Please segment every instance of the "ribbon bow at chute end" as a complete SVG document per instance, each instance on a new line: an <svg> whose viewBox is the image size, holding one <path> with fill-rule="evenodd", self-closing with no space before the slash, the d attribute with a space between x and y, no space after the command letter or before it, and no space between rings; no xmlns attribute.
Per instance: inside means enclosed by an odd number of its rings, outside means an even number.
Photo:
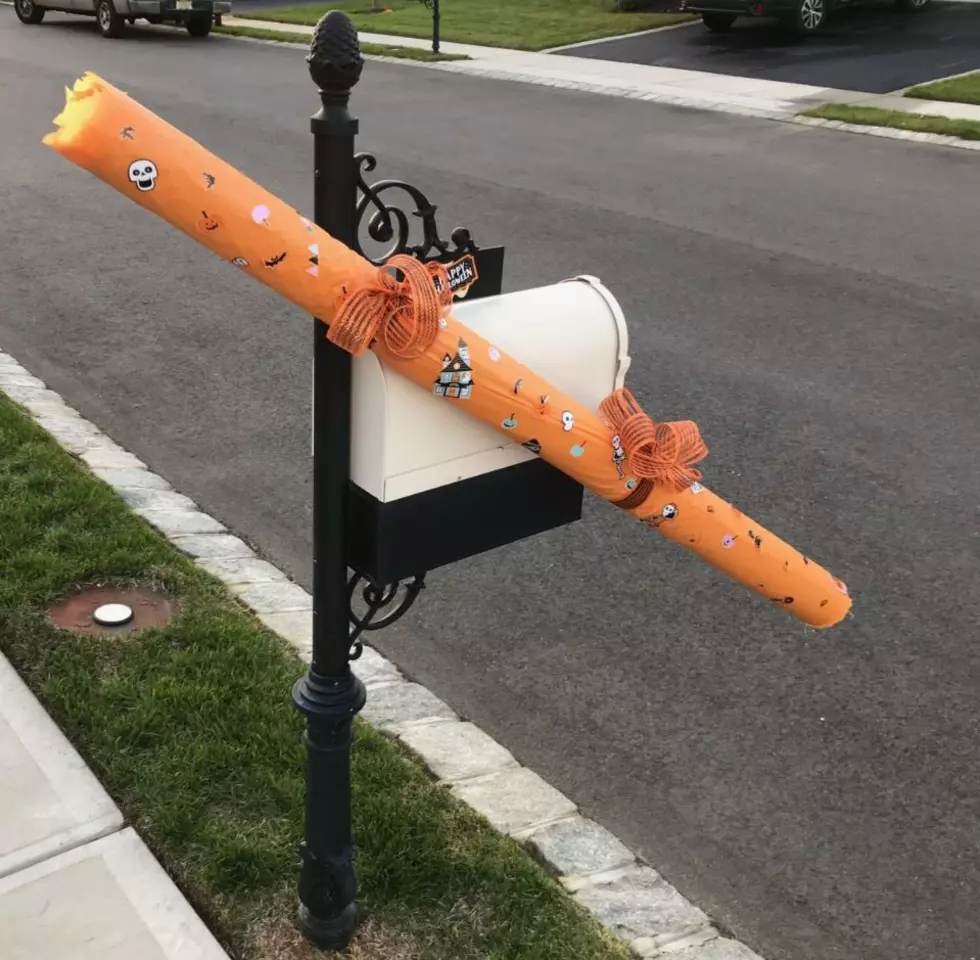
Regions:
<svg viewBox="0 0 980 960"><path fill-rule="evenodd" d="M614 392L601 403L599 413L609 428L617 434L634 474L657 485L669 485L679 491L686 489L702 478L701 472L692 466L707 455L708 451L696 424L691 421L654 422L642 409L630 391L624 388Z"/></svg>

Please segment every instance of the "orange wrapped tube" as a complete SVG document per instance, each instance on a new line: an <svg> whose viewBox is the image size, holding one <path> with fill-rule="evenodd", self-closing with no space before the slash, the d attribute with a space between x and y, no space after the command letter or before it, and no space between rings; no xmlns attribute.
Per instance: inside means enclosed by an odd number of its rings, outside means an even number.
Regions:
<svg viewBox="0 0 980 960"><path fill-rule="evenodd" d="M382 271L206 149L97 76L88 73L67 92L67 103L45 143L312 315L329 319L329 338L357 356L371 348L387 366L531 450L587 487L813 627L831 627L847 615L852 603L844 583L705 488L693 466L707 452L694 423L654 423L624 390L611 395L597 413L577 402L450 316L452 297L444 268L400 257Z"/></svg>

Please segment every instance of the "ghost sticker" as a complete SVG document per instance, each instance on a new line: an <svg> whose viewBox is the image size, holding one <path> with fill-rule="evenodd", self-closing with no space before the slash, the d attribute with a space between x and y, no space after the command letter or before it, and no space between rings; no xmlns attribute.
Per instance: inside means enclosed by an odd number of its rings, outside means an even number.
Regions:
<svg viewBox="0 0 980 960"><path fill-rule="evenodd" d="M129 165L128 178L142 192L152 191L155 186L155 182L158 177L158 171L154 162L146 159L134 161Z"/></svg>
<svg viewBox="0 0 980 960"><path fill-rule="evenodd" d="M498 362L501 355L499 349L491 345L488 350L488 354L492 362Z"/></svg>
<svg viewBox="0 0 980 960"><path fill-rule="evenodd" d="M573 429L575 422L574 415L569 411L564 411L561 416L563 431L568 432Z"/></svg>
<svg viewBox="0 0 980 960"><path fill-rule="evenodd" d="M216 179L212 174L206 172L202 174L205 181L206 189L210 190L215 185Z"/></svg>
<svg viewBox="0 0 980 960"><path fill-rule="evenodd" d="M625 478L625 474L622 468L626 455L620 437L617 433L612 439L613 453L612 460L617 469L618 477L621 479Z"/></svg>

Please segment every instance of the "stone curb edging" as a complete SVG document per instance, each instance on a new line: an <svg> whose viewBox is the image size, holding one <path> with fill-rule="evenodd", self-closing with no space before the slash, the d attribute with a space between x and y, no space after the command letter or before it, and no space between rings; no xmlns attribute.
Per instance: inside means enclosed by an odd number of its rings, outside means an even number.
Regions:
<svg viewBox="0 0 980 960"><path fill-rule="evenodd" d="M376 728L402 741L455 795L488 820L496 830L522 843L554 873L568 893L641 958L669 957L673 960L761 960L739 941L726 938L702 912L602 826L580 814L575 804L529 769L520 765L509 751L422 686L405 678L393 663L365 645L362 656L351 665L370 693L362 717ZM85 419L10 356L0 350L0 389L26 410L35 421L121 495L133 510L225 585L267 626L309 662L312 646L312 601L309 594L227 529Z"/></svg>
<svg viewBox="0 0 980 960"><path fill-rule="evenodd" d="M839 121L813 117L797 116L785 119L789 122L805 126L824 128L857 134L940 145L975 151L980 150L980 141L972 141L953 136L912 131L895 128L870 125L855 124ZM969 0L969 2L980 2L980 0Z"/></svg>

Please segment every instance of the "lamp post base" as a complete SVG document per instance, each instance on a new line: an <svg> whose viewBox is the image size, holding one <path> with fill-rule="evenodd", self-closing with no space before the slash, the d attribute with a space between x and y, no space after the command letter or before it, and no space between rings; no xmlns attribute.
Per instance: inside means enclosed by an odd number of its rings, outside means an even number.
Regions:
<svg viewBox="0 0 980 960"><path fill-rule="evenodd" d="M340 915L335 918L325 921L313 916L301 902L297 917L297 924L303 936L319 949L330 950L343 950L350 944L360 920L360 909L356 903L349 903Z"/></svg>
<svg viewBox="0 0 980 960"><path fill-rule="evenodd" d="M320 675L312 665L307 674L296 682L293 691L294 704L306 715L307 779L306 835L300 849L302 861L299 882L299 927L306 937L319 948L343 949L350 942L358 923L359 910L356 904L356 879L353 862L354 853L351 829L351 779L350 756L353 718L365 703L365 689L361 682L348 668L346 674L332 677Z"/></svg>

